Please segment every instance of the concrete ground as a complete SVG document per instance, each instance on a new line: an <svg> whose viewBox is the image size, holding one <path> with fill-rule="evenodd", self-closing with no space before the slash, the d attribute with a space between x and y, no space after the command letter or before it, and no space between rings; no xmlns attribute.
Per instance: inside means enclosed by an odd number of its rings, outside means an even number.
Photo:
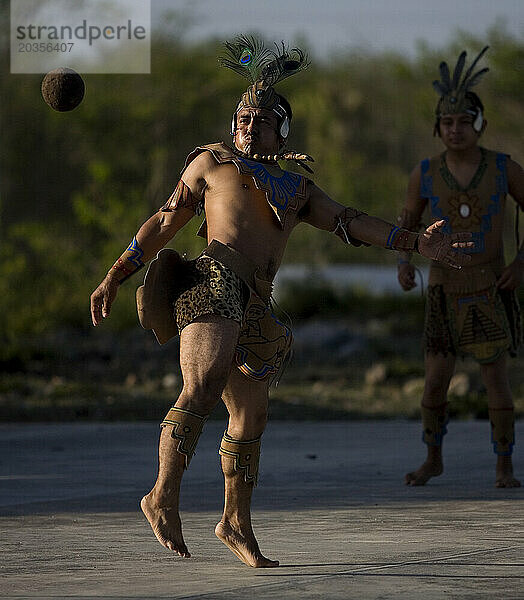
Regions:
<svg viewBox="0 0 524 600"><path fill-rule="evenodd" d="M138 508L138 501L154 482L159 425L151 423L7 424L0 426L0 598L154 598L335 600L340 599L524 599L524 488L504 490L494 488L494 457L490 445L487 421L452 422L445 444L446 472L420 489L403 486L404 471L420 465L424 452L418 423L399 420L383 422L270 422L263 440L260 481L254 495L254 527L264 554L281 561L281 568L254 570L243 565L212 534L222 510L222 482L216 450L225 424L214 421L208 422L186 479L181 504L186 542L194 557L182 560L160 546ZM517 474L524 478L524 446L518 444L514 455ZM524 422L517 425L517 441L524 439Z"/></svg>

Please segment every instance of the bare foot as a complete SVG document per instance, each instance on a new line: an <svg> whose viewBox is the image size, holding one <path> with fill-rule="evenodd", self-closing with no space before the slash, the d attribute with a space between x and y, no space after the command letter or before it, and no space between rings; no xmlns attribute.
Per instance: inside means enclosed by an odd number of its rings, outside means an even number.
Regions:
<svg viewBox="0 0 524 600"><path fill-rule="evenodd" d="M406 485L415 486L420 486L425 484L430 478L441 475L443 471L443 467L442 460L434 459L427 459L421 466L420 468L415 471L406 474L405 479Z"/></svg>
<svg viewBox="0 0 524 600"><path fill-rule="evenodd" d="M279 561L270 560L263 556L259 549L258 544L252 532L247 536L242 535L239 531L234 530L230 524L220 521L215 528L215 534L239 559L247 565L256 568L275 567L279 566Z"/></svg>
<svg viewBox="0 0 524 600"><path fill-rule="evenodd" d="M150 524L155 535L160 543L166 548L175 552L182 557L188 558L191 556L183 539L182 532L181 522L178 511L175 509L157 506L152 498L150 493L142 498L140 505L143 512Z"/></svg>
<svg viewBox="0 0 524 600"><path fill-rule="evenodd" d="M520 481L513 476L513 469L511 456L498 456L497 460L496 475L496 481L495 486L498 488L513 488L520 487L521 485Z"/></svg>

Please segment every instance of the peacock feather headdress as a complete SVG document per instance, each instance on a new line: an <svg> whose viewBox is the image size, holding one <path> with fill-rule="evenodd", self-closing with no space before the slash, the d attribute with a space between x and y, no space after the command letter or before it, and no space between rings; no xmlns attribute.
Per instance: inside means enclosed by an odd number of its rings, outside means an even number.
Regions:
<svg viewBox="0 0 524 600"><path fill-rule="evenodd" d="M478 84L484 75L490 69L484 68L475 73L473 72L477 64L488 49L487 45L481 51L463 75L467 55L466 51L461 52L458 59L452 75L446 62L441 62L439 66L440 76L440 80L433 81L433 87L440 97L436 109L437 119L444 114L456 114L464 112L477 116L479 112L479 107L478 103L475 99L475 95L469 94L471 88Z"/></svg>
<svg viewBox="0 0 524 600"><path fill-rule="evenodd" d="M270 49L259 39L253 36L240 35L232 41L225 42L225 56L219 57L219 63L246 78L251 84L243 95L236 112L243 107L265 108L276 112L280 120L291 119L290 108L282 105L281 98L272 87L279 82L307 68L310 62L307 54L298 48L289 49L283 42L279 45L275 43L275 49Z"/></svg>
<svg viewBox="0 0 524 600"><path fill-rule="evenodd" d="M240 35L233 40L224 43L225 55L219 58L219 63L223 66L232 70L248 80L250 84L238 103L232 120L231 135L235 135L237 114L242 108L251 107L271 110L277 115L280 138L285 141L288 135L292 112L290 105L285 98L277 93L273 86L279 82L307 68L310 62L307 54L297 47L289 49L283 41L280 45L274 43L274 49L269 48L259 39L253 36ZM255 153L252 158L266 162L276 162L280 160L289 160L294 161L309 172L313 172L305 162L314 160L308 154L291 151L287 151L271 156L261 156Z"/></svg>
<svg viewBox="0 0 524 600"><path fill-rule="evenodd" d="M275 44L276 51L266 47L263 41L252 36L239 36L233 41L224 43L227 55L219 58L220 64L234 71L247 79L252 83L261 82L266 87L274 85L308 67L310 63L307 54L298 48L289 49L283 41L280 45Z"/></svg>

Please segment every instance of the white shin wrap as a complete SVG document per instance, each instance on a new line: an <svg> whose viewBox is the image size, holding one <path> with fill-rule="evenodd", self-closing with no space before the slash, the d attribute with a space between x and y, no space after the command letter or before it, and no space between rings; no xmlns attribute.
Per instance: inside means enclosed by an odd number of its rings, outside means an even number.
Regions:
<svg viewBox="0 0 524 600"><path fill-rule="evenodd" d="M203 416L188 410L172 407L168 412L161 424L161 428L169 425L173 427L171 434L172 438L178 440L177 451L181 454L185 456L185 468L187 469L193 455L207 417Z"/></svg>
<svg viewBox="0 0 524 600"><path fill-rule="evenodd" d="M237 440L231 437L226 431L223 436L219 451L220 456L234 458L234 470L238 472L243 472L245 483L252 483L256 486L258 478L258 473L260 453L261 437L247 441Z"/></svg>
<svg viewBox="0 0 524 600"><path fill-rule="evenodd" d="M435 407L429 407L422 405L421 409L423 430L422 438L424 443L430 446L441 446L444 436L447 432L447 425L449 421L448 406L447 402Z"/></svg>
<svg viewBox="0 0 524 600"><path fill-rule="evenodd" d="M497 409L492 408L488 408L491 430L491 439L495 454L502 456L511 456L515 440L514 426L515 420L513 407Z"/></svg>

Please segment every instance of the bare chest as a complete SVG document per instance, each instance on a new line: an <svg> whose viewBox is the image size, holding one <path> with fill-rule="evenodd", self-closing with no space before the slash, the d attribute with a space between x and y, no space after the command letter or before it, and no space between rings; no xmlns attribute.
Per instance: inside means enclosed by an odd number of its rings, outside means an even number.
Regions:
<svg viewBox="0 0 524 600"><path fill-rule="evenodd" d="M239 166L234 164L219 165L206 190L206 212L214 206L225 212L229 213L230 217L238 216L244 219L269 221L281 230L293 227L296 222L296 215L305 202L305 185L302 177L296 174L281 170L277 168L272 170L261 164L253 161L246 161Z"/></svg>

